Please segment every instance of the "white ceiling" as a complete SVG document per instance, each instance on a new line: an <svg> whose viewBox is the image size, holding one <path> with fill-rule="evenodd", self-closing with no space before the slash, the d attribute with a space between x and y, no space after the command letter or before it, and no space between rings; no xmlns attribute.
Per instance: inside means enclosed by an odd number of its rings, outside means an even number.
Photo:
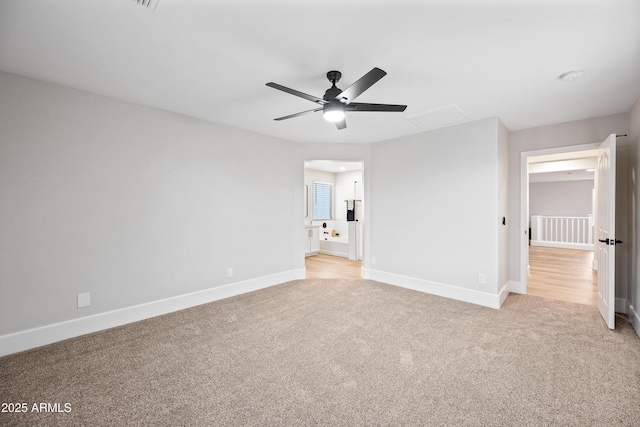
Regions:
<svg viewBox="0 0 640 427"><path fill-rule="evenodd" d="M305 169L309 169L333 173L349 172L354 171L358 171L363 170L363 163L360 161L344 161L322 160L312 160L310 161L305 161Z"/></svg>
<svg viewBox="0 0 640 427"><path fill-rule="evenodd" d="M584 170L567 170L565 171L559 171L529 174L529 183L555 182L562 181L571 181L594 180L596 172Z"/></svg>
<svg viewBox="0 0 640 427"><path fill-rule="evenodd" d="M324 0L320 1L280 0L159 0L154 13L133 5L133 0L1 0L0 5L0 69L14 73L289 140L304 142L374 142L425 131L407 117L419 117L427 111L462 111L463 121L499 116L510 131L628 111L640 94L640 0ZM270 81L320 97L329 86L325 73L336 68L343 76L338 86L344 89L375 66L389 73L357 99L361 102L408 104L405 113L347 113L348 128L340 132L317 113L276 123L273 118L314 108L315 104L265 86ZM576 69L584 70L584 78L570 82L558 80L559 74Z"/></svg>
<svg viewBox="0 0 640 427"><path fill-rule="evenodd" d="M598 149L589 149L570 152L564 152L528 157L528 161L529 183L535 183L565 181L594 180L599 151Z"/></svg>

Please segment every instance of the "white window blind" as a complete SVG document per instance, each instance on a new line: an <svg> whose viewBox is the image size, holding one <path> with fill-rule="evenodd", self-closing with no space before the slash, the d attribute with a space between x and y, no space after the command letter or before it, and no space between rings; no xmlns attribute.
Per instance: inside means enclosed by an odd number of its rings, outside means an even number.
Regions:
<svg viewBox="0 0 640 427"><path fill-rule="evenodd" d="M313 182L313 220L319 220L332 219L332 184L317 182Z"/></svg>

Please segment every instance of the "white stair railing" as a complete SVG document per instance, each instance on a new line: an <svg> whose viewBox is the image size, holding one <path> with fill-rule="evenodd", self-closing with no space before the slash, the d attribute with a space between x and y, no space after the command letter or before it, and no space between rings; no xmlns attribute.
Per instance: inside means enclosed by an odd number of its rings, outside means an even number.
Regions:
<svg viewBox="0 0 640 427"><path fill-rule="evenodd" d="M531 245L589 250L593 250L593 216L589 215L586 217L571 217L549 216L536 215L531 217Z"/></svg>

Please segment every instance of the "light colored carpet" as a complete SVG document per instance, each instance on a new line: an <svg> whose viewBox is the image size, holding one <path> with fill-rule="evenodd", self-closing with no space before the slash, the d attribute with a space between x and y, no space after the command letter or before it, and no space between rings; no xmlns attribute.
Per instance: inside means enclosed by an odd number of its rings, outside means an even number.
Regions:
<svg viewBox="0 0 640 427"><path fill-rule="evenodd" d="M511 294L500 311L370 281L358 280L308 280L293 282L17 354L0 358L0 394L2 402L27 402L30 412L17 414L0 413L0 425L307 425L353 426L360 425L516 425L637 426L640 420L640 340L624 316L617 317L617 329L609 332L594 307ZM32 404L38 402L70 404L70 413L31 413Z"/></svg>

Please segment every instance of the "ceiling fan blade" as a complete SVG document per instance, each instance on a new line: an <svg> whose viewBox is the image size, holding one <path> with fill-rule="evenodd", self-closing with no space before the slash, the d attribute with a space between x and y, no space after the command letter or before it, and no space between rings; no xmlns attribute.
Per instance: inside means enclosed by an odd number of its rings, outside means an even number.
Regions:
<svg viewBox="0 0 640 427"><path fill-rule="evenodd" d="M279 121L296 117L315 112L324 110L322 109L324 108L318 108L310 110L309 110L285 116L274 119L274 120Z"/></svg>
<svg viewBox="0 0 640 427"><path fill-rule="evenodd" d="M376 67L374 68L346 89L339 94L336 98L342 100L343 102L350 103L357 97L370 87L387 74L386 72Z"/></svg>
<svg viewBox="0 0 640 427"><path fill-rule="evenodd" d="M340 130L345 129L347 127L346 123L346 119L342 119L341 121L335 122L337 129Z"/></svg>
<svg viewBox="0 0 640 427"><path fill-rule="evenodd" d="M400 112L404 111L408 107L405 105L383 104L359 103L351 103L345 106L345 111L370 111L393 112Z"/></svg>
<svg viewBox="0 0 640 427"><path fill-rule="evenodd" d="M319 104L323 105L327 103L324 99L313 96L278 84L276 83L270 82L265 85L277 89L296 96L306 99Z"/></svg>

